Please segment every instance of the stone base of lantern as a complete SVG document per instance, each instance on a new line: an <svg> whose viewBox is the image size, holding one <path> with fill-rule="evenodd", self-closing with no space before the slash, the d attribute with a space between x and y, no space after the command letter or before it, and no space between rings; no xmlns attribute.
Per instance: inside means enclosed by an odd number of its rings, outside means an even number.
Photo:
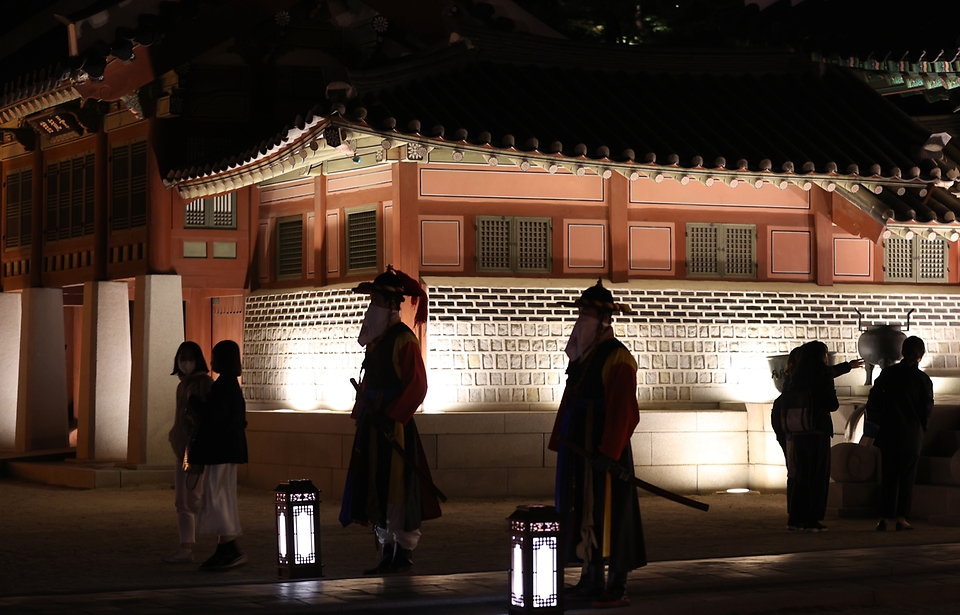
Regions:
<svg viewBox="0 0 960 615"><path fill-rule="evenodd" d="M874 482L831 482L829 488L828 501L826 514L828 518L837 518L876 517L878 512L880 485Z"/></svg>

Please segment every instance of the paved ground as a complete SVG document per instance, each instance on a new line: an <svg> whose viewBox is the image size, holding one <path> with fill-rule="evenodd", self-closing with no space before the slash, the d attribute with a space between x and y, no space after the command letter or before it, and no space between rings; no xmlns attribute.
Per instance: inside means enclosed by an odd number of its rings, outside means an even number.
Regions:
<svg viewBox="0 0 960 615"><path fill-rule="evenodd" d="M426 524L413 575L388 578L356 578L358 571L377 560L370 531L357 527L339 528L334 502L323 502L322 543L326 579L279 583L273 570L274 544L272 492L240 488L240 505L245 534L240 542L251 558L247 567L224 573L201 573L192 565L163 565L158 557L176 547L176 525L172 489L137 489L78 491L0 479L0 612L31 614L130 612L143 613L195 613L375 612L387 606L409 612L489 614L506 612L507 517L521 501L463 500L447 503L442 519ZM875 533L872 520L831 520L829 533L815 534L786 533L782 495L718 495L702 498L712 506L706 514L649 496L641 499L651 564L631 575L629 588L634 604L624 612L684 614L754 612L879 614L960 612L960 545L960 529L917 524L917 531ZM198 557L213 551L213 540L204 537ZM911 600L922 600L924 607L903 607Z"/></svg>

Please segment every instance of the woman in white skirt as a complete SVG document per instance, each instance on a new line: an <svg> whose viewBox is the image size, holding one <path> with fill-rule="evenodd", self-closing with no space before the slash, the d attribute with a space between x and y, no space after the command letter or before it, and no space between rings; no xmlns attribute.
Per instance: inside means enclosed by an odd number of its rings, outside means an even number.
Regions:
<svg viewBox="0 0 960 615"><path fill-rule="evenodd" d="M243 565L248 560L237 544L236 538L242 533L237 504L237 464L247 462L248 458L245 434L245 402L238 379L241 374L240 349L234 341L224 340L213 347L211 369L220 375L211 387L205 404L198 399L189 406L198 419L198 432L189 453L189 463L204 464L204 488L202 492L197 531L202 534L216 535L218 539L217 551L200 566L200 570L223 570Z"/></svg>
<svg viewBox="0 0 960 615"><path fill-rule="evenodd" d="M199 509L203 483L203 475L189 474L184 470L183 464L185 452L195 426L188 416L188 402L191 396L205 401L213 382L201 349L195 342L185 341L180 346L176 354L172 375L177 375L180 380L176 395L175 422L169 434L169 440L177 460L175 464L175 504L178 515L178 523L180 539L180 550L160 558L166 563L192 562L195 539L196 515Z"/></svg>

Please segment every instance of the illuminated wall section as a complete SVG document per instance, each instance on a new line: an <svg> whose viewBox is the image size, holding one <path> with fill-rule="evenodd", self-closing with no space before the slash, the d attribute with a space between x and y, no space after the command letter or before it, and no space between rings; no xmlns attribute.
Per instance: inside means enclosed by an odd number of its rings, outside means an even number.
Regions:
<svg viewBox="0 0 960 615"><path fill-rule="evenodd" d="M242 383L246 400L252 407L285 408L301 410L318 409L349 410L353 405L354 393L348 379L358 378L364 350L356 341L369 298L354 293L348 288L327 289L256 295L247 298L244 319L244 365Z"/></svg>
<svg viewBox="0 0 960 615"><path fill-rule="evenodd" d="M636 315L615 317L616 334L632 351L638 363L638 399L643 403L669 402L768 401L777 396L765 357L784 353L812 338L825 342L840 362L857 357L857 307L864 313L864 324L906 324L906 312L914 307L909 334L921 336L928 346L924 367L956 369L960 343L948 320L960 313L960 297L953 295L882 294L625 288L616 287L616 298L635 307ZM554 409L561 398L567 361L563 350L575 320L574 310L557 305L577 298L582 288L477 285L487 280L465 279L463 286L435 285L429 289L430 307L428 370L430 389L425 406L429 412L491 405L505 410ZM859 371L837 380L839 394L848 395L863 382L863 373Z"/></svg>

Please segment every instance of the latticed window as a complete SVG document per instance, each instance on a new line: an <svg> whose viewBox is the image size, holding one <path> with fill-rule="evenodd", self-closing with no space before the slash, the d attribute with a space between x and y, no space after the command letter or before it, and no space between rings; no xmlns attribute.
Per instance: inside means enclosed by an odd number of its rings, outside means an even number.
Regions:
<svg viewBox="0 0 960 615"><path fill-rule="evenodd" d="M5 181L6 193L5 222L4 226L5 248L9 249L31 245L32 211L32 169L26 169L8 174Z"/></svg>
<svg viewBox="0 0 960 615"><path fill-rule="evenodd" d="M543 273L552 271L552 218L484 216L476 216L477 232L477 271L486 272Z"/></svg>
<svg viewBox="0 0 960 615"><path fill-rule="evenodd" d="M292 217L278 219L276 224L277 242L277 275L278 279L298 278L302 276L303 266L303 221L302 216L290 216Z"/></svg>
<svg viewBox="0 0 960 615"><path fill-rule="evenodd" d="M115 231L146 226L147 206L146 141L112 147L110 168L111 176L111 229Z"/></svg>
<svg viewBox="0 0 960 615"><path fill-rule="evenodd" d="M688 223L686 229L687 275L701 277L748 278L756 277L757 266L756 251L756 225L717 224L707 223Z"/></svg>
<svg viewBox="0 0 960 615"><path fill-rule="evenodd" d="M54 241L94 234L95 174L95 158L93 154L49 164L46 171L46 241Z"/></svg>
<svg viewBox="0 0 960 615"><path fill-rule="evenodd" d="M892 236L884 240L884 263L885 281L898 282L943 283L949 280L949 243L946 239L939 237L932 239L916 236L910 239Z"/></svg>
<svg viewBox="0 0 960 615"><path fill-rule="evenodd" d="M231 229L237 229L237 201L236 192L197 200L185 204L185 217L184 228Z"/></svg>
<svg viewBox="0 0 960 615"><path fill-rule="evenodd" d="M363 270L376 270L378 265L378 231L376 206L369 206L361 209L346 211L346 234L347 266L348 272L355 272Z"/></svg>

